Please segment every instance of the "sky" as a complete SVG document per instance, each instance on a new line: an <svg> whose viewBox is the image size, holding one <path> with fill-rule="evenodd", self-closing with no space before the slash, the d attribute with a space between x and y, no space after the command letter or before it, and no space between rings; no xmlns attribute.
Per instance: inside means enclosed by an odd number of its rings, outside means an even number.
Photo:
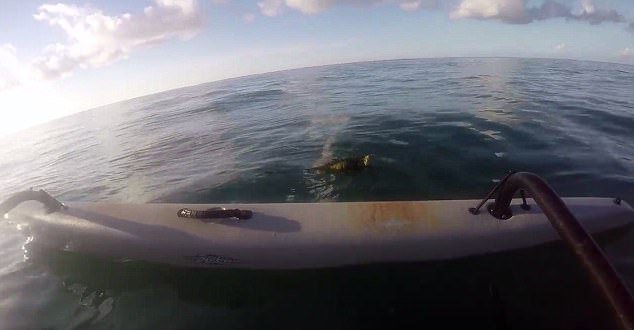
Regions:
<svg viewBox="0 0 634 330"><path fill-rule="evenodd" d="M9 134L33 125L109 103L180 87L245 75L301 67L359 61L406 58L493 56L561 58L614 62L634 65L634 1L630 0L136 0L115 2L106 0L49 2L45 0L0 1L0 135Z"/></svg>

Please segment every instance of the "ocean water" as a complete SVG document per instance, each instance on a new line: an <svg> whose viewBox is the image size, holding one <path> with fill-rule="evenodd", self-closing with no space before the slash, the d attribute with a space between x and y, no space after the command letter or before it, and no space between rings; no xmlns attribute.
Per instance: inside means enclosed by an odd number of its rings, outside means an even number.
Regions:
<svg viewBox="0 0 634 330"><path fill-rule="evenodd" d="M563 196L619 197L634 203L634 66L566 60L490 58L462 58L384 61L315 67L238 78L178 89L116 103L67 117L0 139L0 197L31 187L43 188L64 201L158 202L273 202L467 199L481 198L507 170L528 170L543 176ZM483 326L489 328L593 328L609 326L602 305L569 253L558 244L456 261L288 272L181 269L148 263L101 260L89 256L47 251L32 244L12 225L0 222L0 329L71 329L206 328L225 329L282 328L337 329L403 327ZM634 240L630 234L609 236L601 240L627 283L634 285ZM334 158L373 153L375 160L369 169L354 174L326 175L304 171Z"/></svg>

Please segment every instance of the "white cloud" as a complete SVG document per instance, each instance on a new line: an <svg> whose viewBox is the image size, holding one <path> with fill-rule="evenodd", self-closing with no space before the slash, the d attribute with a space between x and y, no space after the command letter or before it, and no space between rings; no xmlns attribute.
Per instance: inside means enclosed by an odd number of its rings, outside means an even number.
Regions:
<svg viewBox="0 0 634 330"><path fill-rule="evenodd" d="M451 12L450 17L456 19L468 18L483 19L498 19L509 22L518 22L526 20L526 13L525 0L463 0L454 11Z"/></svg>
<svg viewBox="0 0 634 330"><path fill-rule="evenodd" d="M423 2L422 0L419 0L415 1L404 1L399 4L399 6L402 10L407 11L415 11L419 9L420 9L423 4Z"/></svg>
<svg viewBox="0 0 634 330"><path fill-rule="evenodd" d="M624 17L616 11L612 9L598 9L591 0L580 0L581 11L577 13L573 12L572 8L553 0L547 0L537 7L529 7L527 0L462 0L456 8L450 13L450 17L454 19L463 19L467 18L487 20L485 19L493 19L514 24L526 24L538 20L542 20L554 18L564 18L572 20L586 21L591 24L599 24L605 22L624 22Z"/></svg>
<svg viewBox="0 0 634 330"><path fill-rule="evenodd" d="M592 3L592 0L581 0L580 3L581 7L583 12L587 12L591 13L596 11L593 1Z"/></svg>
<svg viewBox="0 0 634 330"><path fill-rule="evenodd" d="M619 55L622 60L630 60L634 58L634 52L631 48L627 47L620 52Z"/></svg>
<svg viewBox="0 0 634 330"><path fill-rule="evenodd" d="M555 50L560 51L564 51L566 48L566 44L564 43L560 43L555 46Z"/></svg>
<svg viewBox="0 0 634 330"><path fill-rule="evenodd" d="M16 86L20 84L20 64L17 57L17 53L16 49L13 45L9 44L2 44L0 47L0 91Z"/></svg>
<svg viewBox="0 0 634 330"><path fill-rule="evenodd" d="M264 0L260 2L258 2L258 6L260 9L262 14L266 16L272 17L277 16L282 13L284 5L284 0Z"/></svg>
<svg viewBox="0 0 634 330"><path fill-rule="evenodd" d="M379 4L398 4L402 10L411 11L417 10L423 8L435 8L439 6L439 0L263 0L257 3L263 15L272 17L280 15L287 9L295 10L307 15L317 14L334 6L339 5L369 6Z"/></svg>
<svg viewBox="0 0 634 330"><path fill-rule="evenodd" d="M78 67L98 67L126 57L134 50L140 47L161 42L173 38L187 39L192 37L198 32L204 20L195 0L155 0L155 5L144 8L143 13L134 15L127 13L120 15L110 16L97 9L63 4L46 4L39 7L34 19L48 23L52 26L61 28L66 34L68 42L48 45L44 50L43 56L33 62L34 67L43 79L53 79L70 73Z"/></svg>
<svg viewBox="0 0 634 330"><path fill-rule="evenodd" d="M581 0L581 5L582 9L580 13L570 13L566 18L585 21L593 25L600 24L604 22L624 22L625 20L623 16L615 10L611 9L596 8L592 0Z"/></svg>
<svg viewBox="0 0 634 330"><path fill-rule="evenodd" d="M335 2L334 0L286 0L285 3L288 7L299 11L305 14L315 14L323 11L328 8L332 6Z"/></svg>
<svg viewBox="0 0 634 330"><path fill-rule="evenodd" d="M579 0L579 10L575 11L569 6L557 0L544 0L538 5L534 5L534 1L526 0L459 0L454 1L428 0L261 0L258 5L262 14L269 17L277 16L288 10L292 10L309 15L317 14L337 5L370 6L380 4L395 4L405 11L413 11L421 9L450 9L449 14L452 19L465 19L498 20L506 23L517 24L526 24L535 21L557 18L563 18L570 20L584 21L594 25L609 22L621 23L625 21L623 16L615 10L599 8L595 6L592 0Z"/></svg>

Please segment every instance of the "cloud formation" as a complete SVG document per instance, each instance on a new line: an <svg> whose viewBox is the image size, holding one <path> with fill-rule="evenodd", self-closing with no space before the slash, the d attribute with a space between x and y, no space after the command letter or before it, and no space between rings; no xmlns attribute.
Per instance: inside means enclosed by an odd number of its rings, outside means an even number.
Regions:
<svg viewBox="0 0 634 330"><path fill-rule="evenodd" d="M40 6L34 16L36 20L46 22L52 26L60 28L67 34L67 43L57 43L46 46L42 56L33 62L33 66L43 79L53 79L67 74L80 67L99 67L126 57L131 52L140 47L161 42L173 38L189 39L202 28L203 18L195 0L155 0L155 4L144 8L142 14L134 15L127 13L121 15L110 16L97 9L64 4L47 4Z"/></svg>
<svg viewBox="0 0 634 330"><path fill-rule="evenodd" d="M571 20L585 21L593 25L605 22L614 22L619 23L625 21L624 17L616 11L612 9L604 9L596 8L591 0L581 0L581 12L575 12L572 8L553 0L546 0L539 6L528 6L528 0L462 0L456 8L450 13L450 17L454 19L462 19L499 20L506 23L517 24L526 24L536 21L557 18L563 18Z"/></svg>
<svg viewBox="0 0 634 330"><path fill-rule="evenodd" d="M64 32L67 41L46 46L40 56L29 63L19 61L16 49L10 44L0 44L0 90L7 89L35 79L55 79L69 74L79 68L100 67L124 58L139 48L173 39L189 39L199 32L203 25L204 15L195 0L154 0L153 4L144 8L142 12L131 14L109 15L98 9L67 4L44 4L38 8L34 18ZM256 1L262 15L277 16L284 12L293 11L308 15L317 14L336 6L366 7L384 4L396 6L404 11L414 11L422 9L445 10L452 19L494 20L514 24L523 24L555 18L586 22L593 25L607 22L626 23L624 17L616 10L596 7L591 0L574 0L578 5L574 8L558 0L532 1L528 0L320 0L252 0L250 9L242 14L242 21L248 25L257 18L251 11ZM631 50L627 48L620 54L620 58L632 58ZM215 4L228 4L233 0L209 0ZM634 33L634 22L626 24L626 29ZM565 43L554 48L562 52L565 48Z"/></svg>
<svg viewBox="0 0 634 330"><path fill-rule="evenodd" d="M18 60L16 52L16 48L10 44L2 44L0 47L0 91L13 87L20 84L21 77L20 70L21 65Z"/></svg>
<svg viewBox="0 0 634 330"><path fill-rule="evenodd" d="M619 55L622 60L630 60L634 58L634 52L628 47L627 47L620 52Z"/></svg>
<svg viewBox="0 0 634 330"><path fill-rule="evenodd" d="M440 0L264 0L257 2L262 14L266 16L274 17L279 15L288 9L295 10L308 15L316 14L324 11L334 6L339 5L369 6L379 4L398 4L401 9L407 11L412 11L425 8L435 8L439 6Z"/></svg>
<svg viewBox="0 0 634 330"><path fill-rule="evenodd" d="M428 1L416 0L413 0L409 1L400 1L399 6L402 10L407 11L414 11L418 10L422 8L433 8L438 6L438 5L437 1Z"/></svg>
<svg viewBox="0 0 634 330"><path fill-rule="evenodd" d="M593 4L593 0L579 0L579 9L577 10L557 0L545 0L541 3L530 5L531 0L458 0L454 1L428 0L260 0L257 4L260 9L261 14L271 17L278 16L287 11L297 11L303 14L312 15L320 13L334 6L340 5L369 6L380 4L395 4L405 11L413 11L421 9L445 9L449 11L449 16L453 19L464 19L497 20L505 23L516 24L526 24L536 21L558 18L586 22L592 25L600 24L605 22L624 23L626 18L614 9L599 8ZM629 29L634 31L634 23L631 23Z"/></svg>

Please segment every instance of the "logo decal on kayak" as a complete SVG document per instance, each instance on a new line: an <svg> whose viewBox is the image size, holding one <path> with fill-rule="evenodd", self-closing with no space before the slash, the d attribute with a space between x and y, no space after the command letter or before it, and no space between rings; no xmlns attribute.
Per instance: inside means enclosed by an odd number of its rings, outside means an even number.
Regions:
<svg viewBox="0 0 634 330"><path fill-rule="evenodd" d="M239 262L238 260L230 257L210 254L205 255L184 256L184 258L194 263L200 264L211 265L220 265L235 264Z"/></svg>

